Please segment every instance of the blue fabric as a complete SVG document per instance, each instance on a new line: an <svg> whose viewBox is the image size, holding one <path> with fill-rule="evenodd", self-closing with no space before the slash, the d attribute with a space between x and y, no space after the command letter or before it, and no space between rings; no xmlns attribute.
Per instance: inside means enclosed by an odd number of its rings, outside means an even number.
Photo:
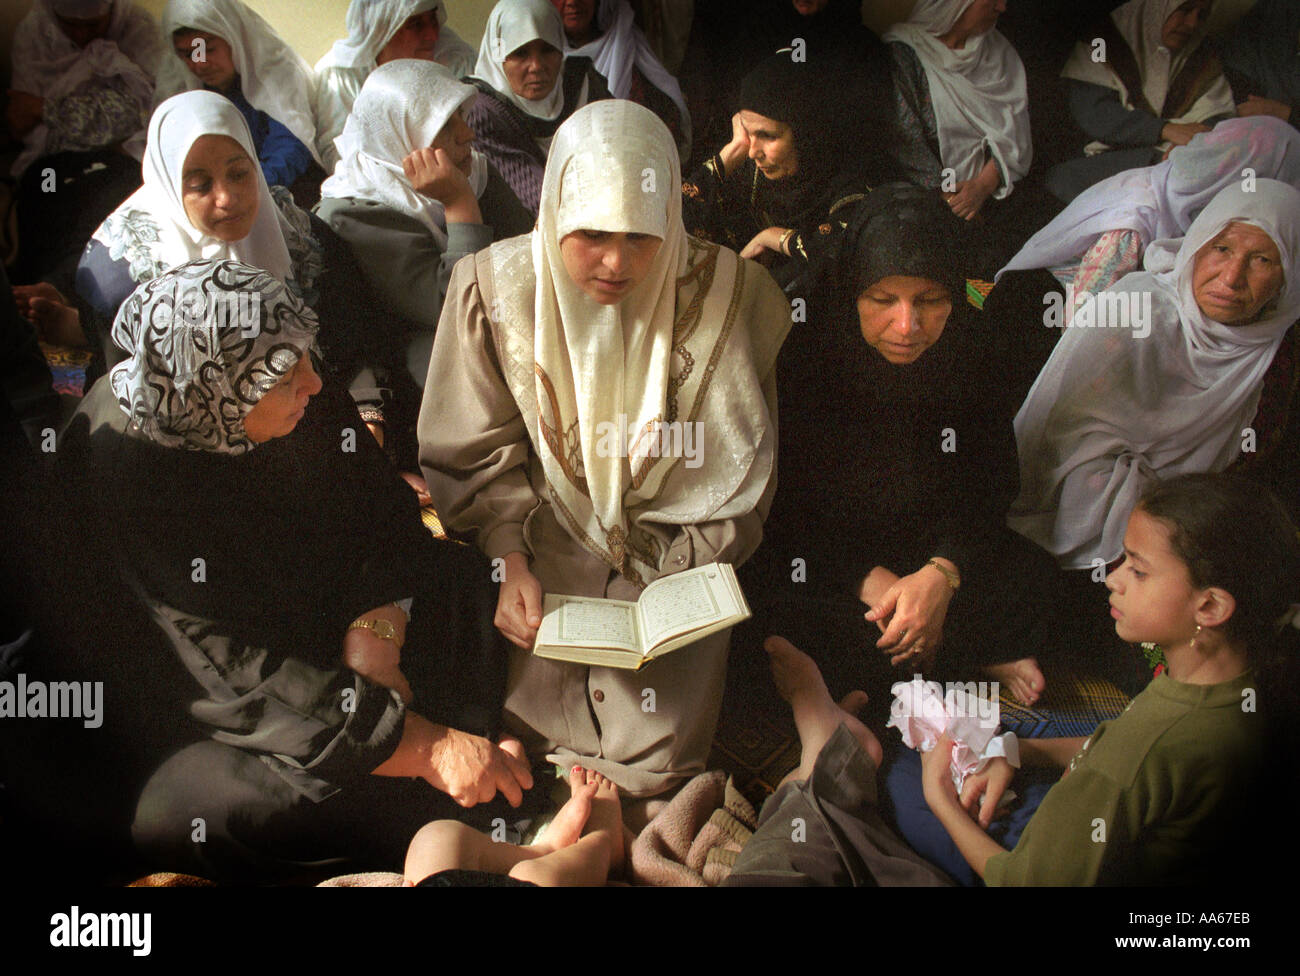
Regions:
<svg viewBox="0 0 1300 976"><path fill-rule="evenodd" d="M305 173L313 161L310 150L283 125L265 113L254 108L245 98L237 83L230 91L224 93L236 106L244 117L249 127L268 186L291 187L297 179Z"/></svg>
<svg viewBox="0 0 1300 976"><path fill-rule="evenodd" d="M882 805L910 846L925 859L943 870L961 886L976 886L982 883L960 852L943 826L930 810L923 795L920 753L901 746L885 774ZM1016 845L1022 832L1050 788L1060 776L1061 770L1039 767L1032 767L1018 772L1011 788L1018 794L1011 811L992 823L988 831L989 836L1009 850Z"/></svg>

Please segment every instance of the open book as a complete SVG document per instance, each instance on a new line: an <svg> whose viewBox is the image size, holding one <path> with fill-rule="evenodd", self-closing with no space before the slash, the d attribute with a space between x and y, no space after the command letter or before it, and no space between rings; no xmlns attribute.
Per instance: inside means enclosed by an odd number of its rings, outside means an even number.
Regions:
<svg viewBox="0 0 1300 976"><path fill-rule="evenodd" d="M637 669L653 659L748 618L752 615L730 564L712 563L681 573L662 577L647 586L637 602L552 594L545 594L542 620L533 653L539 656L585 664L631 669Z"/></svg>

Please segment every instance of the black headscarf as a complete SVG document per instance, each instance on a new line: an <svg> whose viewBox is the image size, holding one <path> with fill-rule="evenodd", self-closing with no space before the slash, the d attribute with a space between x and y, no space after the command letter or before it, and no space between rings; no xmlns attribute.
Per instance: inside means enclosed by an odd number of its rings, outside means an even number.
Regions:
<svg viewBox="0 0 1300 976"><path fill-rule="evenodd" d="M831 356L842 379L857 386L859 394L877 399L937 402L958 399L970 392L963 377L985 360L985 343L979 334L988 323L976 322L966 300L967 230L935 191L896 182L876 189L856 207L843 238L837 271L836 324L831 333ZM874 283L891 276L926 278L947 288L953 308L940 338L912 364L893 365L866 343L861 334L856 299Z"/></svg>

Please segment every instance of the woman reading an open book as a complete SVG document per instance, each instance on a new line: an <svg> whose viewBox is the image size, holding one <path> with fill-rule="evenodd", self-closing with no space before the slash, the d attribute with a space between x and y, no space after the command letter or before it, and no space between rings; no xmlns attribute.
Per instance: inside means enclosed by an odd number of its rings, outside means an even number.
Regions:
<svg viewBox="0 0 1300 976"><path fill-rule="evenodd" d="M679 160L672 136L652 112L628 101L603 101L583 108L557 131L545 173L538 224L531 234L499 242L457 265L444 303L419 423L421 462L436 506L451 531L472 532L502 579L495 624L513 642L505 720L532 752L548 752L606 775L631 797L654 797L704 768L721 701L728 639L723 631L634 672L557 662L532 656L545 591L632 601L655 578L715 561L739 564L757 547L775 483L776 423L774 360L790 324L789 306L767 272L730 251L689 238L682 225Z"/></svg>

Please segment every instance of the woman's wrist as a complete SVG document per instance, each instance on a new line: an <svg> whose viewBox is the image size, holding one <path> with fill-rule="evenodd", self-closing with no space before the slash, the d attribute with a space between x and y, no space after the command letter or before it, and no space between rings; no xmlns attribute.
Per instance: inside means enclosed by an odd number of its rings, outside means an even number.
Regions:
<svg viewBox="0 0 1300 976"><path fill-rule="evenodd" d="M747 146L733 142L727 144L719 153L719 158L726 176L730 176L743 162L748 156Z"/></svg>

